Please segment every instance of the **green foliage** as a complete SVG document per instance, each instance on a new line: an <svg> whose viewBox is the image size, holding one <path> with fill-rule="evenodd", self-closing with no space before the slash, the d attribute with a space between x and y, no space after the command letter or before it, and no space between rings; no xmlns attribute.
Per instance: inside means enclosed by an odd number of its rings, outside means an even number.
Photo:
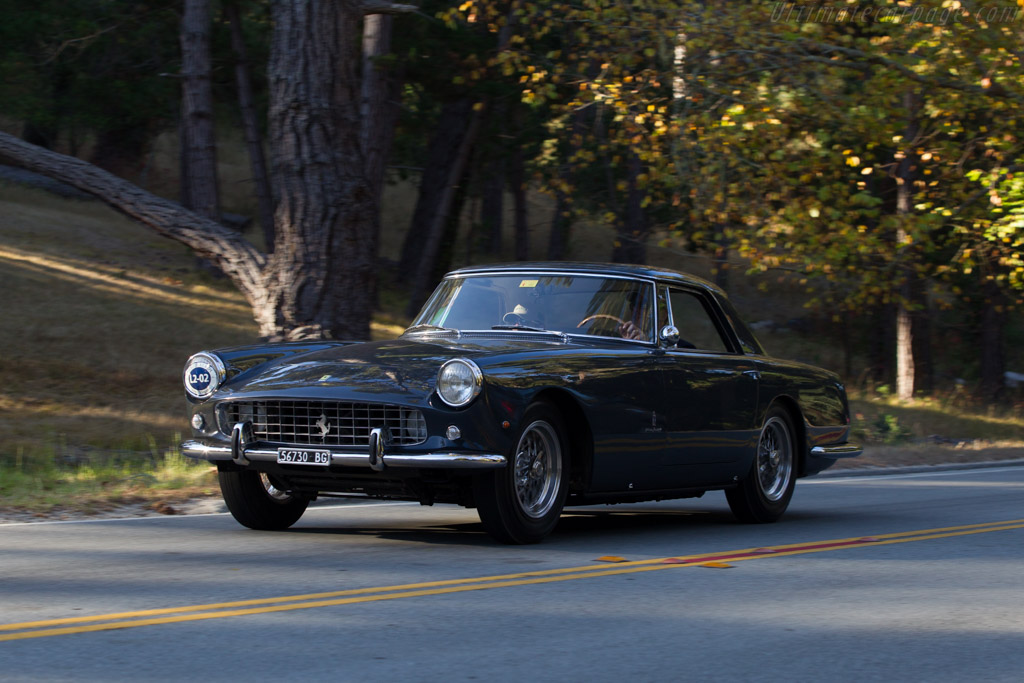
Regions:
<svg viewBox="0 0 1024 683"><path fill-rule="evenodd" d="M176 73L178 61L177 2L140 3L124 0L97 3L86 0L44 0L32 3L2 1L0 7L4 21L0 23L0 96L4 115L24 122L31 139L53 146L63 134L69 136L72 151L85 142L86 133L118 131L132 143L144 145L163 122L172 118L176 79L164 77L165 72Z"/></svg>
<svg viewBox="0 0 1024 683"><path fill-rule="evenodd" d="M1024 170L1024 159L1019 159L1008 168L997 168L985 175L979 168L967 174L969 179L977 183L980 188L975 193L984 197L987 210L958 225L958 234L962 236L964 244L958 255L963 272L968 273L978 269L983 277L998 283L1005 288L1017 293L1018 301L1024 286Z"/></svg>
<svg viewBox="0 0 1024 683"><path fill-rule="evenodd" d="M899 424L899 420L897 416L889 413L884 413L879 415L873 424L873 440L888 444L896 444L909 441L912 437L911 431Z"/></svg>
<svg viewBox="0 0 1024 683"><path fill-rule="evenodd" d="M1000 21L1019 8L1008 0L979 6L927 0L910 7L893 1L872 3L870 14L861 7L817 7L778 18L778 2L716 3L645 1L626 3L584 2L512 3L517 22L510 52L494 57L507 74L517 74L523 102L547 111L547 135L536 163L546 190L575 193L582 208L613 222L621 217L628 184L625 161L633 154L644 164L639 181L648 215L698 249L733 244L760 270L780 268L802 272L824 306L849 310L897 300L907 278L934 280L968 274L963 250L996 243L1010 245L1003 259L1012 274L1016 224L1008 215L997 219L991 206L972 202L972 170L989 177L1019 157L1024 74L1020 51L1021 21ZM496 32L510 3L470 0L446 15L449 21L488 21ZM897 188L910 182L910 210L900 215L896 206ZM576 170L568 181L565 166Z"/></svg>
<svg viewBox="0 0 1024 683"><path fill-rule="evenodd" d="M59 509L69 510L98 511L118 504L153 501L178 495L187 496L213 493L215 481L210 465L186 459L176 447L160 451L151 437L151 452L95 452L87 456L69 458L65 448L56 446L40 451L27 453L22 449L12 456L0 456L0 503L3 507L43 512Z"/></svg>

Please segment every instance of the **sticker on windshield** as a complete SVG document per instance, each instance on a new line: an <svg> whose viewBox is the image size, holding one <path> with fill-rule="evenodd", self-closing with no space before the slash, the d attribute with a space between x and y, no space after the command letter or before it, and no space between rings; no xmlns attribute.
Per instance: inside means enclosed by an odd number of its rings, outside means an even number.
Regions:
<svg viewBox="0 0 1024 683"><path fill-rule="evenodd" d="M539 280L533 279L525 279L527 280L522 280L519 286L521 288L533 288L537 286Z"/></svg>

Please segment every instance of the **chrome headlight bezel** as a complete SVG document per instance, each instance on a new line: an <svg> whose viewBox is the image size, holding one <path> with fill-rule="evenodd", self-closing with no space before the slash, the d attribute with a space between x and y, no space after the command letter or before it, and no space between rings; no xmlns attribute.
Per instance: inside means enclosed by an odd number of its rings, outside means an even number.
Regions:
<svg viewBox="0 0 1024 683"><path fill-rule="evenodd" d="M460 408L470 404L479 394L482 387L483 375L480 369L473 361L463 358L455 358L445 362L439 369L436 382L436 392L440 399L447 405L454 408Z"/></svg>
<svg viewBox="0 0 1024 683"><path fill-rule="evenodd" d="M191 397L198 400L205 400L214 394L221 385L226 377L226 368L222 360L213 353L204 351L192 355L188 360L183 371L182 378L186 393ZM206 373L207 380L204 385L202 376L192 374L197 371Z"/></svg>

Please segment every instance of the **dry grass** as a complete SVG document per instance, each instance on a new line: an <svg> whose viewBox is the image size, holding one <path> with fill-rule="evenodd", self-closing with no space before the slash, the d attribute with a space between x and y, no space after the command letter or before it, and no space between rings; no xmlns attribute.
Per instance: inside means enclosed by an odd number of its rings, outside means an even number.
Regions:
<svg viewBox="0 0 1024 683"><path fill-rule="evenodd" d="M0 218L3 230L0 263L5 318L0 337L0 454L52 452L60 444L106 448L134 448L152 436L161 445L170 445L183 424L183 405L178 374L191 350L251 342L257 333L245 300L226 284L197 273L194 256L184 247L160 237L98 203L57 199L33 190L8 186L0 188Z"/></svg>

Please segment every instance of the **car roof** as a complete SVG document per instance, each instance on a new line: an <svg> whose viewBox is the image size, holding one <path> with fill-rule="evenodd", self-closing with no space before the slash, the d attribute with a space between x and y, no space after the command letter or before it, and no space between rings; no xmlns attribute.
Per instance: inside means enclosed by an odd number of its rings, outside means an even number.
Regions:
<svg viewBox="0 0 1024 683"><path fill-rule="evenodd" d="M549 272L574 273L593 275L610 275L639 277L699 286L725 297L724 292L716 285L702 278L686 273L663 268L632 264L589 262L518 262L514 263L491 264L463 267L448 273L445 277L487 273Z"/></svg>

